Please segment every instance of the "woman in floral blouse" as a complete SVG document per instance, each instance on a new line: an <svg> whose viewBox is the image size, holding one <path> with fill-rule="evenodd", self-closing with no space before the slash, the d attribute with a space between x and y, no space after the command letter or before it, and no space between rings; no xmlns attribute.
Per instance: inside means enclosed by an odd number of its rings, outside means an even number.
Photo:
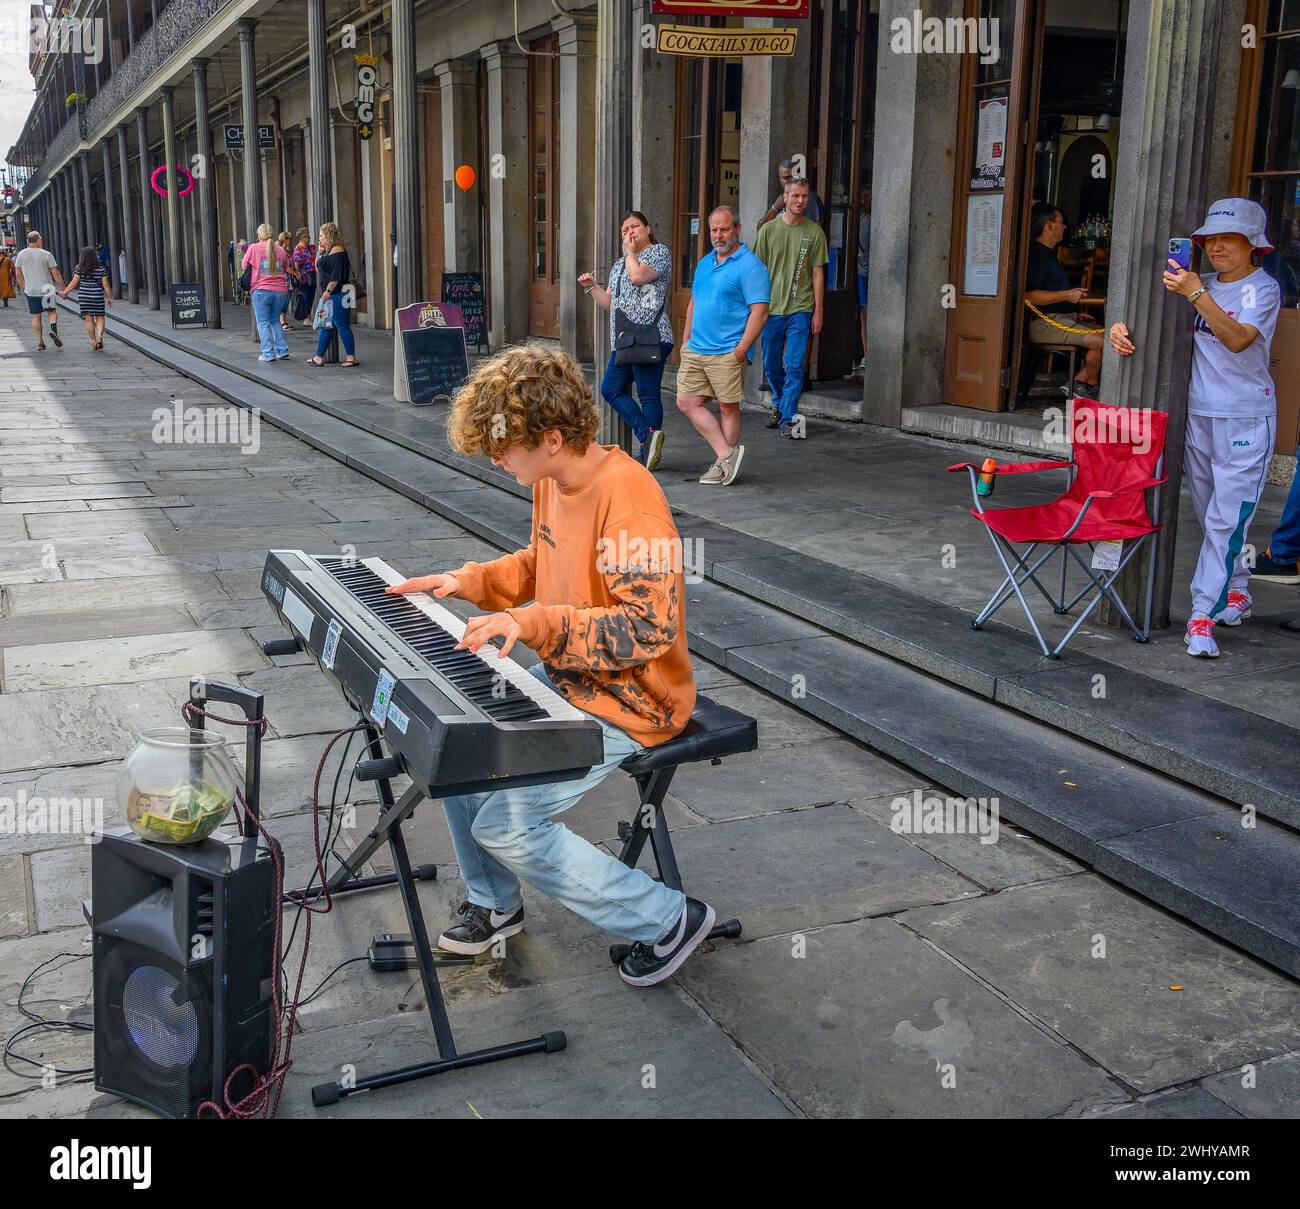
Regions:
<svg viewBox="0 0 1300 1209"><path fill-rule="evenodd" d="M656 241L645 215L638 211L629 211L621 220L622 256L611 268L608 289L597 285L591 272L580 275L579 282L601 308L610 311L610 356L601 385L602 398L630 425L640 444L637 458L653 472L661 460L663 444L663 411L661 387L664 367L673 346L671 323L667 310L667 294L671 279L672 258L667 248ZM658 322L661 356L659 363L617 366L614 351L616 310L638 325ZM638 398L633 400L630 388L634 379Z"/></svg>
<svg viewBox="0 0 1300 1209"><path fill-rule="evenodd" d="M296 242L290 257L297 281L296 299L294 306L294 318L306 328L313 327L310 319L316 287L316 248L311 244L309 230L304 227L296 231Z"/></svg>

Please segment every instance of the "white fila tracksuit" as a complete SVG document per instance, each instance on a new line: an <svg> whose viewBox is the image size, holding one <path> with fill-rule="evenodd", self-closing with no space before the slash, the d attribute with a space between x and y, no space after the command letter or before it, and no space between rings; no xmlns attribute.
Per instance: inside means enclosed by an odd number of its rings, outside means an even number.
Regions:
<svg viewBox="0 0 1300 1209"><path fill-rule="evenodd" d="M1249 524L1258 504L1274 445L1276 422L1274 417L1235 418L1188 415L1184 471L1196 516L1205 534L1191 584L1192 612L1215 617L1226 607L1229 590L1246 590L1250 574L1243 556Z"/></svg>
<svg viewBox="0 0 1300 1209"><path fill-rule="evenodd" d="M1184 475L1204 536L1191 585L1192 611L1216 618L1226 606L1229 590L1245 590L1250 576L1243 554L1249 525L1261 496L1276 437L1276 397L1269 369L1269 350L1281 302L1280 290L1272 277L1259 268L1242 280L1222 284L1212 272L1202 278L1212 298L1230 316L1257 329L1259 334L1248 348L1235 354L1221 343L1198 312L1194 324L1194 347L1184 454Z"/></svg>

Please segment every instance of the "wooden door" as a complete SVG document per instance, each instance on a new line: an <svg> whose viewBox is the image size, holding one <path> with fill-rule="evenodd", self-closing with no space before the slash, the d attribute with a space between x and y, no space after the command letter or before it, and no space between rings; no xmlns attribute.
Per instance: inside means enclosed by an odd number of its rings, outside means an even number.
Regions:
<svg viewBox="0 0 1300 1209"><path fill-rule="evenodd" d="M1024 134L1031 67L1041 19L1037 0L967 0L966 17L999 20L1000 54L995 62L983 63L975 53L963 57L949 281L954 287L947 323L944 402L994 411L1001 409L1010 379L1009 336L1019 316L1013 312L1016 287L1013 269L1024 261L1019 248L1021 196L1025 169Z"/></svg>
<svg viewBox="0 0 1300 1209"><path fill-rule="evenodd" d="M533 247L533 270L530 299L530 335L557 339L560 334L560 289L558 275L559 231L560 219L558 205L559 161L559 121L558 38L552 35L530 43L531 55L528 60L529 126L529 153Z"/></svg>

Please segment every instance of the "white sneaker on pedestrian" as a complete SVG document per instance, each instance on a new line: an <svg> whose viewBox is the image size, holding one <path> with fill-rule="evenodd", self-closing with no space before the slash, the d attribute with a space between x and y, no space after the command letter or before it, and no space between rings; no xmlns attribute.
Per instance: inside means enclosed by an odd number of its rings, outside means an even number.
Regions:
<svg viewBox="0 0 1300 1209"><path fill-rule="evenodd" d="M1228 594L1226 607L1215 618L1216 623L1232 627L1238 626L1252 615L1252 599L1248 593L1240 590L1231 590Z"/></svg>
<svg viewBox="0 0 1300 1209"><path fill-rule="evenodd" d="M1188 622L1184 640L1188 648L1188 654L1196 657L1219 658L1220 652L1213 636L1215 621L1202 613L1192 617Z"/></svg>

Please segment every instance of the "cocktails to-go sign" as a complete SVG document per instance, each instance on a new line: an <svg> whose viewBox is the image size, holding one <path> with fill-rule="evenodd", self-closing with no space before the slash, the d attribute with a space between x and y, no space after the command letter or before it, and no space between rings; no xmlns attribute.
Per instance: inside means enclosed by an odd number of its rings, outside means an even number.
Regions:
<svg viewBox="0 0 1300 1209"><path fill-rule="evenodd" d="M653 0L651 13L662 15L726 15L760 17L807 18L809 10L809 0Z"/></svg>
<svg viewBox="0 0 1300 1209"><path fill-rule="evenodd" d="M794 55L798 32L796 28L714 29L695 26L680 26L660 25L658 29L657 49L661 53L683 56L716 57L765 56L782 57Z"/></svg>

